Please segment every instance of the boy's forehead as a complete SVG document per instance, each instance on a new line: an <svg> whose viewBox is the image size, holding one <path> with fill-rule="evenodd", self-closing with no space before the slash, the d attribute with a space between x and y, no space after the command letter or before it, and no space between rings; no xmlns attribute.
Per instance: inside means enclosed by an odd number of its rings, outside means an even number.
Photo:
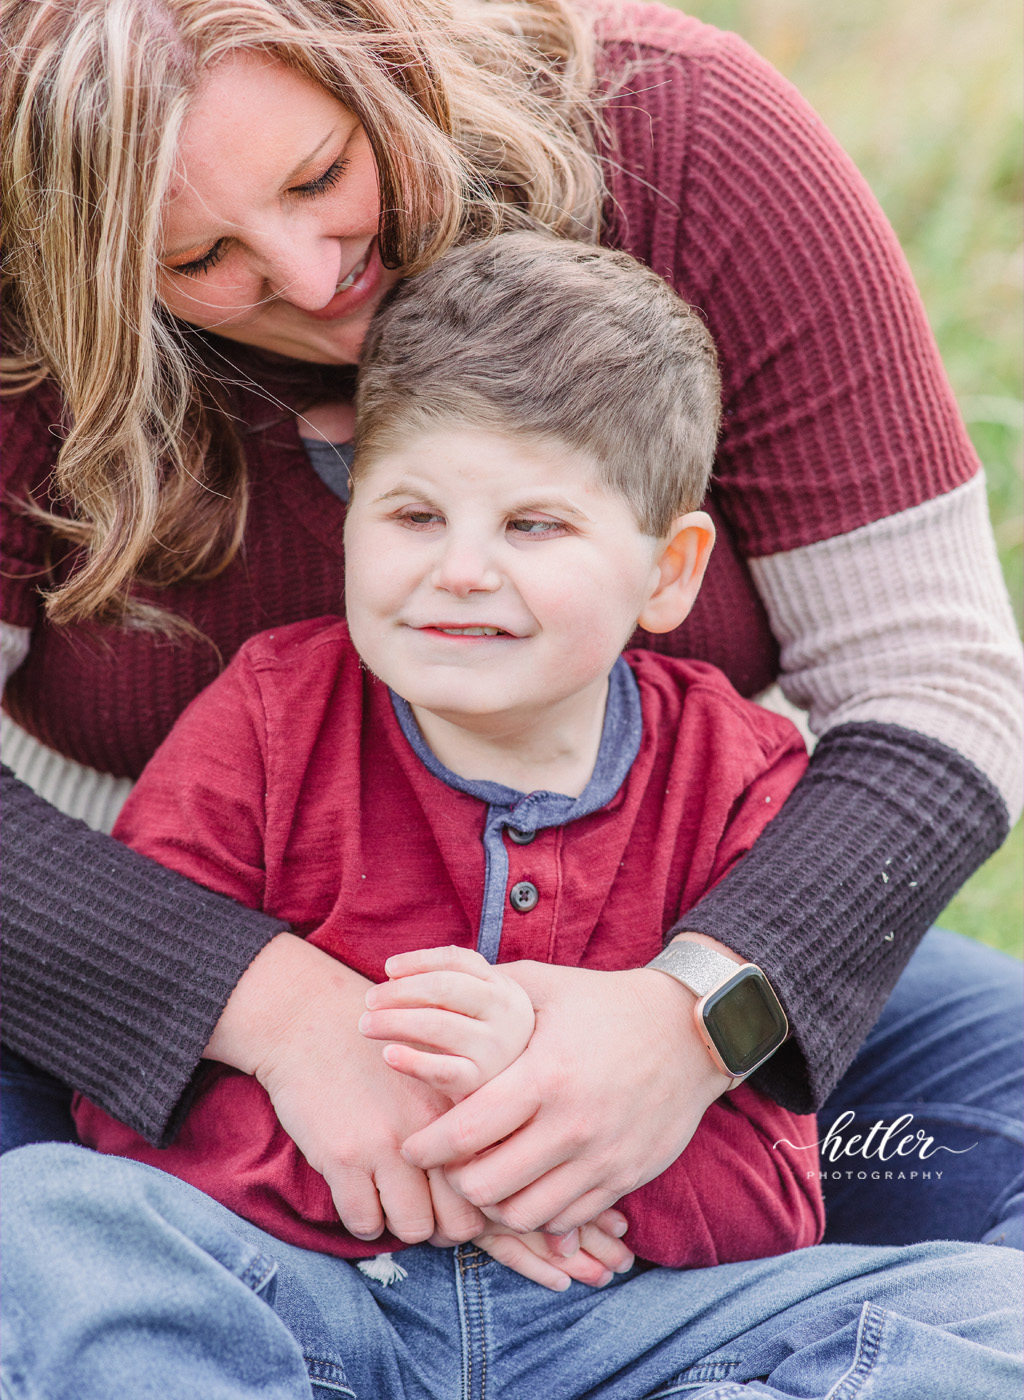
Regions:
<svg viewBox="0 0 1024 1400"><path fill-rule="evenodd" d="M610 496L596 457L558 439L496 431L468 425L431 427L405 437L362 459L357 453L354 475L375 498L382 499L429 487L442 491L484 490L511 500L542 493L561 500L565 508L588 519L587 500Z"/></svg>

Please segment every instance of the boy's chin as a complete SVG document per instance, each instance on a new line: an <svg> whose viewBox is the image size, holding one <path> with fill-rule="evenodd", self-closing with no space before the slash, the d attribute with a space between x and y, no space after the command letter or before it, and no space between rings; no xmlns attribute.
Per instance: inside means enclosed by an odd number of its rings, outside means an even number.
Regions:
<svg viewBox="0 0 1024 1400"><path fill-rule="evenodd" d="M510 704L507 698L475 697L470 694L455 696L420 695L406 697L415 714L431 716L454 727L477 733L492 732L496 733L537 723L547 707L529 703Z"/></svg>

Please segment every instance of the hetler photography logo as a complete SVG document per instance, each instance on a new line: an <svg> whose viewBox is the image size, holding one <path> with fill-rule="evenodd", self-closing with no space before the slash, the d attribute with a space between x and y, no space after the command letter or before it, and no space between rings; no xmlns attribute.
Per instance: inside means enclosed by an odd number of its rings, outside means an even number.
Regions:
<svg viewBox="0 0 1024 1400"><path fill-rule="evenodd" d="M834 1164L848 1158L893 1165L886 1169L807 1170L806 1177L824 1180L855 1179L862 1180L941 1180L944 1172L931 1168L927 1170L910 1169L910 1159L924 1163L941 1151L962 1156L978 1144L958 1150L936 1142L920 1128L909 1132L915 1116L907 1112L887 1124L879 1118L866 1133L855 1133L844 1137L844 1131L856 1117L852 1109L840 1114L817 1144L794 1144L785 1139L778 1140L773 1147L785 1145L795 1150L807 1150L815 1146L819 1147L821 1162Z"/></svg>

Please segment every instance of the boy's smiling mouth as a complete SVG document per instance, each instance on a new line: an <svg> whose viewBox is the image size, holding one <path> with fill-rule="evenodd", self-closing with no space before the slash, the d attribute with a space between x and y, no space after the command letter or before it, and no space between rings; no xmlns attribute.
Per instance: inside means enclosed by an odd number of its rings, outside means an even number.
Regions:
<svg viewBox="0 0 1024 1400"><path fill-rule="evenodd" d="M514 635L505 629L489 625L453 625L437 623L432 623L418 629L425 632L440 633L450 636L463 637L494 637L498 636L509 637Z"/></svg>

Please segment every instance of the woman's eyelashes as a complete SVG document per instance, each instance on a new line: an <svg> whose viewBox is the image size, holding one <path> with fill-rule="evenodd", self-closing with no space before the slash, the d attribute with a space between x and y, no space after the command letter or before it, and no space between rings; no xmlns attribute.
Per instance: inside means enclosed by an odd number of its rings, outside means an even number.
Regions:
<svg viewBox="0 0 1024 1400"><path fill-rule="evenodd" d="M220 261L224 254L226 240L220 238L205 254L184 264L169 269L173 272L187 276L194 277L206 273Z"/></svg>
<svg viewBox="0 0 1024 1400"><path fill-rule="evenodd" d="M350 161L345 157L339 157L319 176L302 184L290 188L289 192L305 199L314 198L333 188L342 177ZM206 253L185 263L169 268L172 272L190 277L200 276L210 271L222 258L226 250L227 239L219 239Z"/></svg>
<svg viewBox="0 0 1024 1400"><path fill-rule="evenodd" d="M294 186L290 192L307 198L319 195L334 187L343 175L349 163L348 159L344 157L338 157L327 169L323 174L301 185Z"/></svg>

